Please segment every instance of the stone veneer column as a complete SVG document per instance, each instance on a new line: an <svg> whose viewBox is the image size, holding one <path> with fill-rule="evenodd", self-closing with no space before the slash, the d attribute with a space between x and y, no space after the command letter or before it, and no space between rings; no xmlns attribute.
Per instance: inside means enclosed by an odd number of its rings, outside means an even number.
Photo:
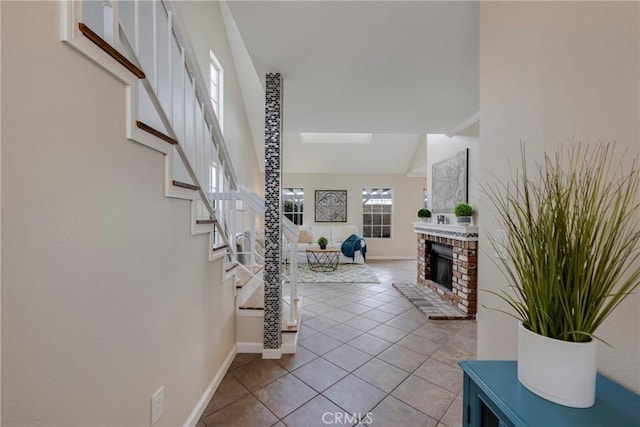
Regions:
<svg viewBox="0 0 640 427"><path fill-rule="evenodd" d="M281 246L282 240L281 219L281 153L282 125L282 77L280 73L267 73L265 89L266 98L265 105L265 230L264 309L263 358L279 358L279 350L281 346L281 314L282 304L281 273Z"/></svg>

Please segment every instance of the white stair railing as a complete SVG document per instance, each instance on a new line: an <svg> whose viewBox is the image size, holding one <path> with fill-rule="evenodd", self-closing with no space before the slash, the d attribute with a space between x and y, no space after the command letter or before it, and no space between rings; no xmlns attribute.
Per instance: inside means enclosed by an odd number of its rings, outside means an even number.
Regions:
<svg viewBox="0 0 640 427"><path fill-rule="evenodd" d="M193 49L184 31L178 12L169 0L148 1L144 0L86 0L76 1L70 0L61 2L62 38L110 71L115 72L112 64L105 65L104 61L78 29L81 21L134 65L144 71L144 78L132 84L129 114L134 122L145 113L141 106L151 104L157 131L176 141L175 152L181 161L176 167L182 167L197 190L199 200L195 201L198 220L205 222L213 221L216 240L214 246L227 245L230 256L235 261L238 225L244 234L244 222L238 220L237 199L247 207L250 226L251 268L262 260L256 250L256 218L265 214L264 200L258 195L238 186L236 175L219 124L209 97L206 81L192 55ZM296 325L297 305L296 249L298 234L297 226L283 216L283 247L290 266L289 278L291 283L289 326ZM135 127L129 122L129 128Z"/></svg>
<svg viewBox="0 0 640 427"><path fill-rule="evenodd" d="M290 326L295 326L297 323L297 305L299 300L297 292L298 291L297 272L297 257L298 227L286 217L282 216L281 220L283 240L283 261L287 260L289 268L288 273L285 271L285 278L289 278L290 288L290 304L289 317L286 322ZM241 186L238 188L238 196L250 210L263 218L265 214L265 201L258 195ZM255 240L255 231L252 230L252 241Z"/></svg>

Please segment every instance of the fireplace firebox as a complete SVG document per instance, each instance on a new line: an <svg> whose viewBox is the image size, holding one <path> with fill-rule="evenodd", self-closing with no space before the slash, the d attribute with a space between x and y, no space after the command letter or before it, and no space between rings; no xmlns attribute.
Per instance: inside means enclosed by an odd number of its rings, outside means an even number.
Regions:
<svg viewBox="0 0 640 427"><path fill-rule="evenodd" d="M430 252L430 266L431 266L429 279L450 291L452 290L453 266L453 247L436 243L431 243Z"/></svg>

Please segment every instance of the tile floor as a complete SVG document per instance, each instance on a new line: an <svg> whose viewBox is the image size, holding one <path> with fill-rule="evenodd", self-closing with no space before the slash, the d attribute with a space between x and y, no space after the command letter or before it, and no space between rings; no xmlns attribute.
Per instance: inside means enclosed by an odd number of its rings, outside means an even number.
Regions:
<svg viewBox="0 0 640 427"><path fill-rule="evenodd" d="M415 282L416 270L415 261L368 261L380 280L380 284L311 283L299 285L299 294L304 297L304 312L297 354L284 356L281 360L264 360L253 354L238 354L198 423L198 427L225 426L285 426L296 427L336 425L461 427L462 405L462 372L456 363L460 360L475 358L476 338L476 322L469 320L450 320L430 321L392 286L393 282Z"/></svg>

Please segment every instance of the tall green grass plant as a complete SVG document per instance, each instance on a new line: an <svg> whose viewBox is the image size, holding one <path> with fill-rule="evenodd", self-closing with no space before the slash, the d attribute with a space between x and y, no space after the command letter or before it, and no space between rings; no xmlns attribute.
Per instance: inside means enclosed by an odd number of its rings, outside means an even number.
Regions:
<svg viewBox="0 0 640 427"><path fill-rule="evenodd" d="M554 155L545 154L544 163L536 165L536 172L532 174L528 172L523 145L521 170L514 179L488 188L486 192L494 205L505 233L505 240L490 239L497 253L503 254L500 265L509 282L509 289L494 293L511 306L526 328L541 335L565 341L580 342L590 341L602 323L640 283L639 242L640 238L638 193L640 178L637 156L625 170L620 162L613 162L613 145L606 143L592 145L573 143L568 149L560 146Z"/></svg>

